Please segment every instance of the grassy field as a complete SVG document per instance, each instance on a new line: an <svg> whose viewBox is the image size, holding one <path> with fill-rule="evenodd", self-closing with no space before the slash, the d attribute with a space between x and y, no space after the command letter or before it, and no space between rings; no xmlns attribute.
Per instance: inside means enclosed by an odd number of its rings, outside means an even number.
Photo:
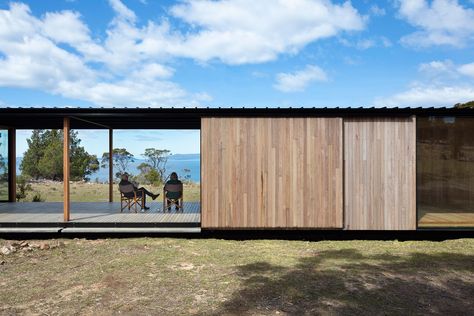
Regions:
<svg viewBox="0 0 474 316"><path fill-rule="evenodd" d="M7 181L0 180L0 200L8 200L8 185Z"/></svg>
<svg viewBox="0 0 474 316"><path fill-rule="evenodd" d="M108 184L97 183L71 182L70 186L72 202L108 202ZM61 202L63 198L63 183L61 182L45 181L40 183L31 183L33 191L29 192L27 196L23 201L31 202L33 197L38 192L46 202ZM184 197L185 201L200 201L200 184L184 184ZM144 187L154 193L162 193L162 187L156 187L145 185ZM118 185L114 184L114 201L120 201L120 195L118 189Z"/></svg>
<svg viewBox="0 0 474 316"><path fill-rule="evenodd" d="M61 240L64 244L54 249L23 251L0 257L3 262L0 266L0 314L47 314L104 315L121 314L196 315L295 315L313 314L332 315L336 314L383 315L474 315L474 239L463 239L440 242L412 241L407 242L389 241L329 241L317 242L268 240L242 241L207 239L138 238L134 239L105 239L93 240L77 239ZM56 245L60 240L48 240L49 245ZM12 242L0 239L1 246Z"/></svg>

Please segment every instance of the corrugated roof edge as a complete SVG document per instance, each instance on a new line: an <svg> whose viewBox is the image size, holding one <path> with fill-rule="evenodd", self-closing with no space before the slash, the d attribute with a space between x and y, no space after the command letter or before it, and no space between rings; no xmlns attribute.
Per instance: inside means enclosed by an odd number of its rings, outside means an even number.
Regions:
<svg viewBox="0 0 474 316"><path fill-rule="evenodd" d="M156 109L165 110L172 109L176 110L185 109L207 109L212 110L219 109L226 110L224 109L241 110L268 109L279 109L281 110L298 109L333 110L341 109L348 110L362 110L379 109L383 110L387 109L400 110L414 110L431 109L429 110L437 109L441 110L452 109L458 109L454 107L408 107L410 106L402 107L365 107L361 106L357 107L339 107L341 106L333 107L292 107L294 106L286 107L271 107L267 106L261 107L224 107L220 106L216 107L155 107L91 107L93 106L85 107L59 107L55 106L51 107L40 106L36 107L35 106L25 107L14 107L8 106L6 107L0 107L0 109L45 109L74 110L82 110L86 109L99 110L111 110L113 109L118 110L129 109L133 110L137 109L148 110L158 110ZM465 110L470 108L461 108Z"/></svg>

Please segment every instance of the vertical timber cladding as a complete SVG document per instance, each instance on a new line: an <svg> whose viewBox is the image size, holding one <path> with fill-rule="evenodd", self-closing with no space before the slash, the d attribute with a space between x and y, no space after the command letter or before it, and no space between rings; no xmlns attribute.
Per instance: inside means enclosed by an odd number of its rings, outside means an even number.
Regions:
<svg viewBox="0 0 474 316"><path fill-rule="evenodd" d="M201 151L202 167L201 171L202 213L201 227L206 228L342 228L343 222L342 163L342 118L203 118L201 124Z"/></svg>
<svg viewBox="0 0 474 316"><path fill-rule="evenodd" d="M357 118L344 120L344 192L345 228L352 230L416 230L416 124L415 117L408 118Z"/></svg>

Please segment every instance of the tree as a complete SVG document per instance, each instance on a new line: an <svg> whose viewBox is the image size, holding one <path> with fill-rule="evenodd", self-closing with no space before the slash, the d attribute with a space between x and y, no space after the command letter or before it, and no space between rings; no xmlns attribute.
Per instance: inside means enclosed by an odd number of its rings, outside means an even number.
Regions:
<svg viewBox="0 0 474 316"><path fill-rule="evenodd" d="M156 169L152 169L144 176L148 183L153 184L157 186L163 184L163 180L161 176L157 170Z"/></svg>
<svg viewBox="0 0 474 316"><path fill-rule="evenodd" d="M117 169L116 176L118 177L122 174L126 172L129 164L134 162L134 156L124 148L114 148L112 153L113 165L114 168ZM109 166L109 152L105 152L102 156L101 163L101 167L105 168Z"/></svg>
<svg viewBox="0 0 474 316"><path fill-rule="evenodd" d="M17 184L16 197L18 203L21 199L25 199L27 195L28 192L33 190L31 186L27 181L26 177L24 176L19 176L17 177L16 186Z"/></svg>
<svg viewBox="0 0 474 316"><path fill-rule="evenodd" d="M185 168L183 170L183 174L184 174L183 178L185 182L190 183L191 181L191 169Z"/></svg>
<svg viewBox="0 0 474 316"><path fill-rule="evenodd" d="M39 178L41 174L38 168L40 159L44 156L45 141L44 130L33 130L31 137L27 139L28 149L25 153L21 163L20 168L23 174L26 174L35 179Z"/></svg>
<svg viewBox="0 0 474 316"><path fill-rule="evenodd" d="M7 171L5 160L0 152L0 179L5 173L6 175ZM1 142L0 144L1 146Z"/></svg>
<svg viewBox="0 0 474 316"><path fill-rule="evenodd" d="M474 108L474 101L468 101L470 102L462 103L458 103L453 106L456 108Z"/></svg>
<svg viewBox="0 0 474 316"><path fill-rule="evenodd" d="M27 139L28 149L25 153L20 168L21 172L35 179L43 178L54 180L63 180L63 130L34 130L31 137ZM70 131L70 153L71 175L71 180L88 180L87 176L99 169L99 164L96 156L88 154L80 144L81 140L78 137L78 132Z"/></svg>
<svg viewBox="0 0 474 316"><path fill-rule="evenodd" d="M100 167L100 165L96 155L91 155L85 151L84 147L80 146L79 147L80 141L79 138L77 142L71 142L70 157L71 155L71 178L74 180L78 179L82 179L88 181L91 179L88 176L97 171Z"/></svg>
<svg viewBox="0 0 474 316"><path fill-rule="evenodd" d="M42 153L42 156L39 161L37 167L39 175L44 178L54 180L62 180L63 174L63 157L62 153L63 147L62 142L62 138L57 130L53 130L51 134L48 142Z"/></svg>
<svg viewBox="0 0 474 316"><path fill-rule="evenodd" d="M168 160L170 154L169 150L164 149L147 148L145 151L144 155L147 159L148 164L150 165L151 169L156 171L158 174L161 182L165 181L164 180L164 175L166 171L166 164Z"/></svg>
<svg viewBox="0 0 474 316"><path fill-rule="evenodd" d="M6 166L5 159L2 155L1 151L0 154L0 177L4 174L2 173L6 173L7 169L4 167ZM1 139L0 140L0 149L2 144ZM0 138L2 135L3 134L0 134ZM1 171L4 170L4 172Z"/></svg>

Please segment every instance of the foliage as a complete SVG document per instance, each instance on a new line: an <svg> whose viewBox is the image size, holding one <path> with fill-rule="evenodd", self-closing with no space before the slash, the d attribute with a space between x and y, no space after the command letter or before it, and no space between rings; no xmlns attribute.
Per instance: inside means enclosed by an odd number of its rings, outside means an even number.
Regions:
<svg viewBox="0 0 474 316"><path fill-rule="evenodd" d="M166 164L171 151L164 149L146 148L143 156L147 158L145 162L140 164L137 168L140 172L139 177L145 180L147 184L159 185L163 184L164 180L164 176L166 171Z"/></svg>
<svg viewBox="0 0 474 316"><path fill-rule="evenodd" d="M83 178L83 180L90 181L89 175L97 171L100 167L100 165L96 155L91 155L85 151L84 147L80 146L71 146L71 156L73 159L71 162L71 176L73 180L78 180L78 178ZM81 173L84 176L80 177Z"/></svg>
<svg viewBox="0 0 474 316"><path fill-rule="evenodd" d="M472 101L471 101L464 103L458 103L453 106L456 108L474 108L474 100Z"/></svg>
<svg viewBox="0 0 474 316"><path fill-rule="evenodd" d="M41 193L37 192L35 192L35 194L32 199L32 202L44 202L45 200L46 199L42 198Z"/></svg>
<svg viewBox="0 0 474 316"><path fill-rule="evenodd" d="M183 174L182 178L184 182L189 183L191 182L191 169L189 169L185 168L184 170L183 168Z"/></svg>
<svg viewBox="0 0 474 316"><path fill-rule="evenodd" d="M117 169L116 176L118 177L122 174L126 172L129 164L135 161L133 155L124 148L114 148L112 153L113 165L114 169ZM102 156L101 163L101 167L105 168L109 167L109 152L104 152Z"/></svg>
<svg viewBox="0 0 474 316"><path fill-rule="evenodd" d="M25 153L20 168L21 172L35 179L43 178L54 180L62 180L63 176L63 134L62 130L56 130L34 130L31 136L27 141L28 145L28 149ZM81 140L78 137L78 133L74 131L70 131L70 150L71 180L89 180L88 176L99 169L99 163L96 156L88 154L80 144Z"/></svg>
<svg viewBox="0 0 474 316"><path fill-rule="evenodd" d="M63 171L63 159L62 150L63 152L62 135L56 130L52 130L49 136L48 144L46 146L43 151L42 156L38 163L38 171L41 177L47 179L58 180L62 179Z"/></svg>
<svg viewBox="0 0 474 316"><path fill-rule="evenodd" d="M161 183L164 179L164 175L166 171L166 164L168 160L170 154L170 150L162 149L148 148L146 149L145 150L144 155L147 159L148 164L150 165L152 169L158 172Z"/></svg>
<svg viewBox="0 0 474 316"><path fill-rule="evenodd" d="M141 164L137 166L137 168L140 172L140 174L146 174L148 173L152 170L152 166L147 163L141 163Z"/></svg>
<svg viewBox="0 0 474 316"><path fill-rule="evenodd" d="M2 175L7 173L6 163L5 160L7 160L3 157L1 151L0 153L0 177L1 179ZM2 144L1 139L0 140L0 149ZM0 134L0 138L2 135L3 134ZM2 171L3 169L3 173Z"/></svg>
<svg viewBox="0 0 474 316"><path fill-rule="evenodd" d="M16 198L18 203L21 200L26 198L28 192L31 191L32 191L32 187L27 181L26 177L24 176L18 176L17 179L16 183L17 187Z"/></svg>
<svg viewBox="0 0 474 316"><path fill-rule="evenodd" d="M0 176L2 173L2 169L4 174L5 173L6 173L7 168L6 170L5 166L6 166L5 160L1 154L0 152ZM1 146L1 142L0 144Z"/></svg>
<svg viewBox="0 0 474 316"><path fill-rule="evenodd" d="M24 154L20 167L23 174L27 174L33 178L38 179L41 175L39 169L38 170L39 163L44 153L44 149L46 145L45 136L46 131L42 130L33 130L31 137L27 139L28 149Z"/></svg>
<svg viewBox="0 0 474 316"><path fill-rule="evenodd" d="M148 183L159 186L159 185L163 184L163 180L159 172L155 169L151 169L148 173L145 174L145 179L146 179Z"/></svg>

